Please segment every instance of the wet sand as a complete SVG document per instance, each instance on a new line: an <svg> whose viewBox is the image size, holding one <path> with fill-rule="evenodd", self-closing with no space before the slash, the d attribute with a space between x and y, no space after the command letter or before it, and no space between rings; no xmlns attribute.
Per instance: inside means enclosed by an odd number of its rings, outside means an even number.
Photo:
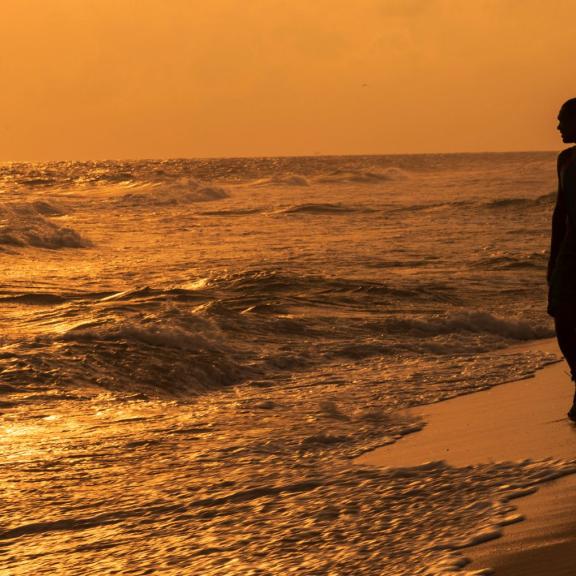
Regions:
<svg viewBox="0 0 576 576"><path fill-rule="evenodd" d="M405 437L395 444L377 449L361 457L356 461L382 466L412 466L428 461L443 460L454 466L465 466L479 463L529 459L538 460L547 458L576 459L576 427L564 417L572 399L572 388L564 361L539 370L534 378L508 383L486 391L414 409L411 413L424 417L427 423L424 431ZM505 528L502 538L465 550L464 554L472 560L471 569L494 568L496 576L541 576L562 576L574 573L574 552L576 545L576 474L544 484L536 494L518 501L519 512L524 515L526 521ZM559 353L554 340L546 340L524 347Z"/></svg>
<svg viewBox="0 0 576 576"><path fill-rule="evenodd" d="M519 512L525 517L525 521L505 529L504 537L464 551L465 556L473 561L469 568L478 568L490 567L494 569L496 576L572 576L575 572L576 528L576 475L571 475L546 484L534 495L517 502Z"/></svg>

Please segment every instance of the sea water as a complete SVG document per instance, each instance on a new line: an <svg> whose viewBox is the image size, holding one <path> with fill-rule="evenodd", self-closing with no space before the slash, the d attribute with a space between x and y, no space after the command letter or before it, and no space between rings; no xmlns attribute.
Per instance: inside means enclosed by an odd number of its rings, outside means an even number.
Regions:
<svg viewBox="0 0 576 576"><path fill-rule="evenodd" d="M405 409L528 376L554 358L543 353L515 350L512 345L554 335L545 307L549 222L555 198L555 154L534 153L272 158L103 162L18 163L0 165L0 259L2 264L0 366L1 494L0 573L12 576L50 574L280 575L399 575L450 574L465 566L459 549L497 534L500 526L517 519L508 501L572 467L564 462L505 462L457 468L435 461L415 468L377 469L354 465L351 458L423 427Z"/></svg>

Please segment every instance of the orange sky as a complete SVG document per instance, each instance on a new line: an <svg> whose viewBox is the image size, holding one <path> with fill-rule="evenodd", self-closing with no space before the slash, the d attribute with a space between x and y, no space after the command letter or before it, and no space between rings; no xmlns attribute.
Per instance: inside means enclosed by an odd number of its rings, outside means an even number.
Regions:
<svg viewBox="0 0 576 576"><path fill-rule="evenodd" d="M0 39L0 160L82 159L270 155L392 153L554 149L563 147L554 128L557 109L563 100L576 94L573 56L576 4L573 0L1 0Z"/></svg>

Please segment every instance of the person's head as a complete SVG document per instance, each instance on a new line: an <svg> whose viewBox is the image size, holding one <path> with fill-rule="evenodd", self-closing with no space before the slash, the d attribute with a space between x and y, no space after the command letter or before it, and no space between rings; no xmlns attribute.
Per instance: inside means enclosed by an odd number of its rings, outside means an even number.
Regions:
<svg viewBox="0 0 576 576"><path fill-rule="evenodd" d="M562 106L558 115L558 124L557 128L561 135L563 142L568 143L576 143L576 98L573 98L566 101Z"/></svg>

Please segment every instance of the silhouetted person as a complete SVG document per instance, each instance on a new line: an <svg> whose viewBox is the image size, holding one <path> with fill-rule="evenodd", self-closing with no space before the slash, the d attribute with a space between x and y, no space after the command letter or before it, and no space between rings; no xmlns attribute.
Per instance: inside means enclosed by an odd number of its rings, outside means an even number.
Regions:
<svg viewBox="0 0 576 576"><path fill-rule="evenodd" d="M559 346L570 368L572 380L576 383L576 145L561 152L558 157L557 167L558 177L558 194L552 220L552 236L547 278L549 287L548 302L548 313L554 317L556 333ZM576 143L576 97L562 104L558 117L558 127L564 143ZM573 405L568 413L570 419L576 422L576 390Z"/></svg>

